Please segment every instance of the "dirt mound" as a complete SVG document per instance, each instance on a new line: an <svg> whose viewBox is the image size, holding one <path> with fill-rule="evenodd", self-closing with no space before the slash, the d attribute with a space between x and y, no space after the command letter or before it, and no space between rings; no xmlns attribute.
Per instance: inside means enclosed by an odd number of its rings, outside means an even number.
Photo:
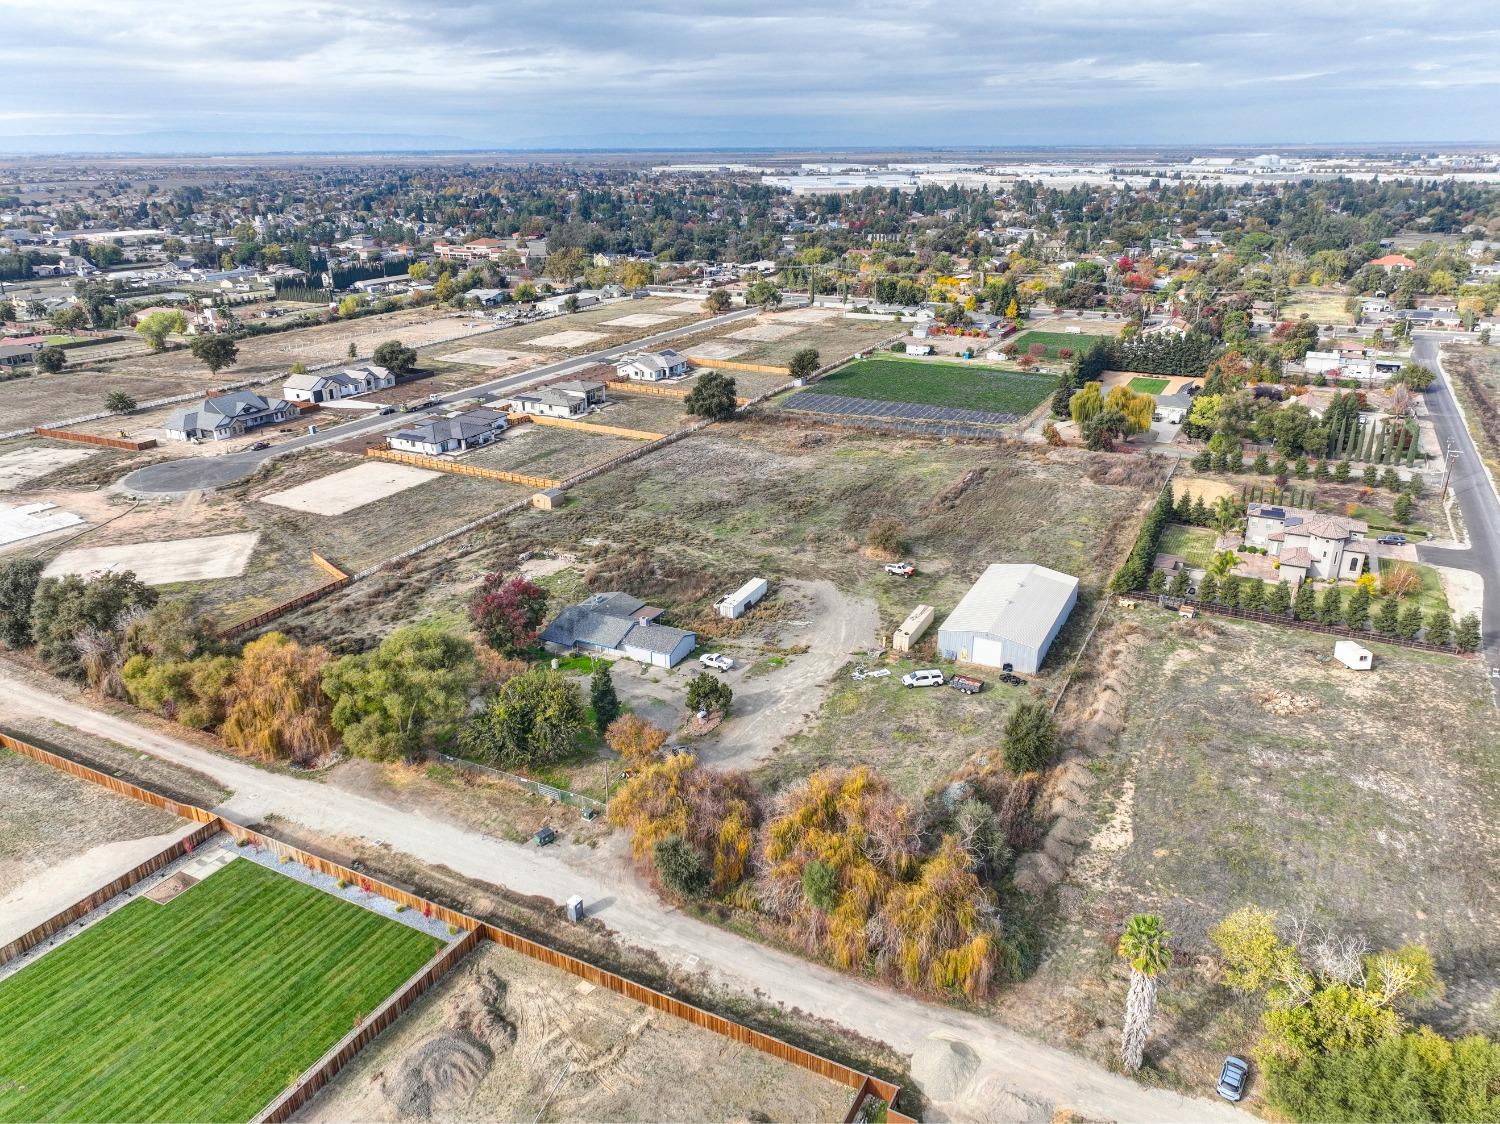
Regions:
<svg viewBox="0 0 1500 1124"><path fill-rule="evenodd" d="M1321 704L1318 699L1285 690L1259 692L1256 697L1261 706L1270 713L1282 717L1291 717L1305 714L1318 710Z"/></svg>
<svg viewBox="0 0 1500 1124"><path fill-rule="evenodd" d="M923 509L929 512L943 511L952 508L969 489L983 480L989 471L984 467L978 467L967 471L958 479L941 490Z"/></svg>
<svg viewBox="0 0 1500 1124"><path fill-rule="evenodd" d="M427 1038L401 1059L395 1075L386 1079L382 1089L398 1119L424 1119L446 1115L471 1098L490 1069L497 1050L511 1047L516 1037L515 1027L505 1018L506 984L494 971L480 974L471 999L454 1013L447 1027Z"/></svg>
<svg viewBox="0 0 1500 1124"><path fill-rule="evenodd" d="M978 1055L966 1042L950 1038L934 1036L927 1038L912 1055L911 1074L929 1101L959 1101L965 1098L981 1063Z"/></svg>

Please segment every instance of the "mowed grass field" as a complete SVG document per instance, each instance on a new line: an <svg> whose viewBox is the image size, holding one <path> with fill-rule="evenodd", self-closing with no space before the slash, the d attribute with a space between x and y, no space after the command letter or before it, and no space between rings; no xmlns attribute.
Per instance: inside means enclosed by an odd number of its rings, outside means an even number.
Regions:
<svg viewBox="0 0 1500 1124"><path fill-rule="evenodd" d="M1046 357L1055 359L1059 357L1059 350L1070 349L1075 353L1091 349L1102 341L1103 337L1083 333L1057 332L1032 330L1023 332L1009 341L1017 346L1017 354L1027 354L1033 345L1042 345L1046 347Z"/></svg>
<svg viewBox="0 0 1500 1124"><path fill-rule="evenodd" d="M813 387L815 393L1025 415L1050 396L1058 385L1055 377L1038 373L1011 371L968 364L882 358L858 360L818 381Z"/></svg>
<svg viewBox="0 0 1500 1124"><path fill-rule="evenodd" d="M1146 394L1154 396L1163 393L1170 384L1170 380L1166 379L1146 377L1133 377L1127 384L1127 388L1135 393Z"/></svg>
<svg viewBox="0 0 1500 1124"><path fill-rule="evenodd" d="M246 1121L255 1116L269 1101L436 953L440 941L244 859L231 863L163 906L141 897L0 983L0 1121Z"/></svg>

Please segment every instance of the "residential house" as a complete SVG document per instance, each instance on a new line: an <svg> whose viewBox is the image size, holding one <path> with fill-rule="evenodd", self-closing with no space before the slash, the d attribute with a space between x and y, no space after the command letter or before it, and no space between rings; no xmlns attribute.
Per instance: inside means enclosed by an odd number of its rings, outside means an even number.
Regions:
<svg viewBox="0 0 1500 1124"><path fill-rule="evenodd" d="M625 356L617 366L617 374L632 381L653 382L682 377L689 372L690 365L687 359L674 350L666 349L659 352L640 352Z"/></svg>
<svg viewBox="0 0 1500 1124"><path fill-rule="evenodd" d="M242 436L252 429L288 421L296 415L298 409L290 402L277 398L267 398L248 389L207 398L196 405L177 410L165 422L167 437L178 440L221 440Z"/></svg>
<svg viewBox="0 0 1500 1124"><path fill-rule="evenodd" d="M430 417L415 425L404 428L387 437L387 446L394 450L435 456L461 452L491 444L509 427L508 417L503 412L485 408L478 408L452 415Z"/></svg>
<svg viewBox="0 0 1500 1124"><path fill-rule="evenodd" d="M603 383L583 382L563 382L543 386L512 396L512 406L519 413L546 417L573 418L587 415L595 405L604 402L604 387Z"/></svg>
<svg viewBox="0 0 1500 1124"><path fill-rule="evenodd" d="M468 290L464 295L466 300L471 300L483 307L495 307L505 303L509 300L508 291L504 289L479 288Z"/></svg>
<svg viewBox="0 0 1500 1124"><path fill-rule="evenodd" d="M1416 268L1417 264L1413 259L1401 254L1389 254L1369 261L1368 265L1380 267L1393 272L1405 272Z"/></svg>
<svg viewBox="0 0 1500 1124"><path fill-rule="evenodd" d="M1188 392L1189 386L1184 386L1175 393L1155 396L1154 417L1172 424L1180 424L1186 419L1193 406L1194 396Z"/></svg>
<svg viewBox="0 0 1500 1124"><path fill-rule="evenodd" d="M631 659L649 666L672 668L690 653L697 643L695 633L656 623L662 611L623 592L596 593L578 604L564 608L540 635L543 643L557 650L575 649Z"/></svg>
<svg viewBox="0 0 1500 1124"><path fill-rule="evenodd" d="M1426 328L1431 329L1453 328L1462 327L1462 316L1454 309L1450 310L1427 308L1397 309L1393 317L1398 320L1404 320L1414 329Z"/></svg>
<svg viewBox="0 0 1500 1124"><path fill-rule="evenodd" d="M296 374L289 376L283 386L283 395L288 400L318 403L352 397L395 386L396 377L386 368L372 363L348 367L339 371Z"/></svg>
<svg viewBox="0 0 1500 1124"><path fill-rule="evenodd" d="M1319 374L1331 379L1354 380L1369 384L1382 383L1402 368L1402 360L1398 357L1371 354L1359 345L1341 344L1331 351L1308 351L1302 365L1308 374Z"/></svg>
<svg viewBox="0 0 1500 1124"><path fill-rule="evenodd" d="M39 349L33 345L0 345L0 367L13 368L32 364Z"/></svg>
<svg viewBox="0 0 1500 1124"><path fill-rule="evenodd" d="M1257 502L1248 505L1245 544L1265 548L1270 556L1278 560L1280 579L1297 584L1308 578L1328 580L1353 580L1362 574L1370 561L1372 550L1366 539L1368 525L1361 520Z"/></svg>

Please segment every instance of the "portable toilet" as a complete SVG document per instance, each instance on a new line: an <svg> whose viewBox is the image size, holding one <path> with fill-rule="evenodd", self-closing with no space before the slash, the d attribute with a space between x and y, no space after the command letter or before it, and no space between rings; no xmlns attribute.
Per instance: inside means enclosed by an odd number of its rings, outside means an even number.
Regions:
<svg viewBox="0 0 1500 1124"><path fill-rule="evenodd" d="M583 920L585 916L584 899L578 895L573 895L568 898L566 905L566 913L568 921L576 923Z"/></svg>
<svg viewBox="0 0 1500 1124"><path fill-rule="evenodd" d="M1357 643L1349 640L1340 640L1335 642L1334 651L1334 657L1347 668L1355 670L1372 670L1373 655L1370 651Z"/></svg>

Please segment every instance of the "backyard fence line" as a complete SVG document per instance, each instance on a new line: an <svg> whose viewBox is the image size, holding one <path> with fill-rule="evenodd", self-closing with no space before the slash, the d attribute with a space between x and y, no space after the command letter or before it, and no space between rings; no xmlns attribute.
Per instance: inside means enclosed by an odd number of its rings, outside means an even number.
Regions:
<svg viewBox="0 0 1500 1124"><path fill-rule="evenodd" d="M1163 608L1175 610L1182 606L1191 606L1197 611L1351 639L1387 644L1466 658L1470 658L1475 653L1464 653L1452 647L1437 645L1424 641L1383 634L1373 630L1355 630L1342 625L1331 625L1318 621L1300 620L1290 616L1230 607L1211 602L1153 594L1145 591L1134 590L1119 593L1118 596L1145 603L1157 604Z"/></svg>
<svg viewBox="0 0 1500 1124"><path fill-rule="evenodd" d="M135 440L126 438L114 438L59 429L38 427L33 432L38 436L59 440L134 451L141 451L157 447L156 439Z"/></svg>
<svg viewBox="0 0 1500 1124"><path fill-rule="evenodd" d="M561 482L556 479L506 471L419 454L370 447L365 449L365 457L453 474L470 476L501 481L539 489L556 487Z"/></svg>
<svg viewBox="0 0 1500 1124"><path fill-rule="evenodd" d="M255 1124L280 1124L313 1099L363 1047L391 1025L423 995L462 961L481 940L480 930L474 928L469 930L459 939L438 952L430 961L300 1076L255 1118Z"/></svg>
<svg viewBox="0 0 1500 1124"><path fill-rule="evenodd" d="M353 577L314 550L310 556L313 564L331 576L331 580L286 601L277 604L259 613L230 625L218 633L220 639L233 639L348 585Z"/></svg>
<svg viewBox="0 0 1500 1124"><path fill-rule="evenodd" d="M219 833L218 822L203 824L151 857L0 948L0 966L17 958L183 855L199 844Z"/></svg>
<svg viewBox="0 0 1500 1124"><path fill-rule="evenodd" d="M174 800L15 737L0 734L0 745L83 780L203 825L204 839L221 832L322 873L423 913L484 939L660 1011L856 1090L856 1105L871 1090L891 1104L888 1120L911 1121L893 1108L900 1087L688 1003L577 958L409 892L305 850L220 817L209 810ZM356 1032L307 1071L256 1119L282 1121L295 1110L296 1104L283 1115L270 1115L303 1082L319 1081L297 1104L303 1103L380 1031L376 1029L363 1036ZM424 991L462 956L449 961L437 956L392 999L405 997L405 1002L389 1016L386 1026L421 994L406 994L420 982ZM20 938L30 947L42 939L29 933Z"/></svg>
<svg viewBox="0 0 1500 1124"><path fill-rule="evenodd" d="M537 425L545 427L549 426L608 436L612 436L636 440L653 441L662 438L665 434L609 425L541 415L512 415L513 420L517 417L522 417Z"/></svg>

